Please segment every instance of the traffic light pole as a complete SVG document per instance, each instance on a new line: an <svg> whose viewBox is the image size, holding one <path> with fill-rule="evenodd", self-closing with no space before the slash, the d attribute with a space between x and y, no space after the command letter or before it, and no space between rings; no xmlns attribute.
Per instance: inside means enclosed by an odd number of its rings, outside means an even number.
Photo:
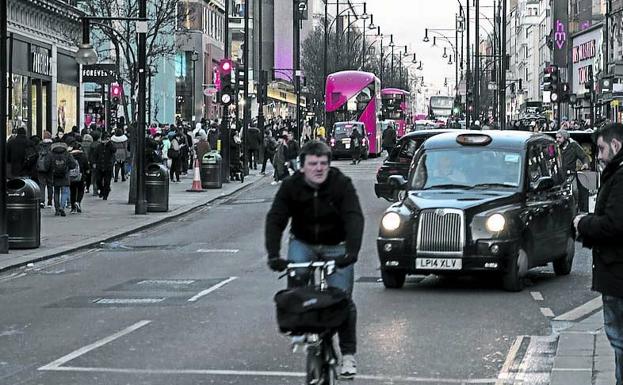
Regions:
<svg viewBox="0 0 623 385"><path fill-rule="evenodd" d="M222 178L223 182L229 182L230 170L230 141L228 104L222 104L222 115L220 131L218 136L221 142L222 170ZM229 34L229 18L230 6L229 8L230 1L225 1L224 40L224 57L228 59L230 55Z"/></svg>
<svg viewBox="0 0 623 385"><path fill-rule="evenodd" d="M257 27L253 27L258 29L258 48L257 52L258 58L258 88L257 92L258 112L257 124L263 136L264 132L264 104L265 90L267 86L266 82L267 80L263 74L263 67L262 63L263 47L262 40L263 36L262 31L263 26L262 22L262 9L263 7L262 0L258 0L258 20ZM262 142L262 149L263 147L263 140Z"/></svg>
<svg viewBox="0 0 623 385"><path fill-rule="evenodd" d="M140 215L147 214L147 206L145 184L145 149L146 107L146 69L147 56L146 52L147 20L147 0L139 0L138 6L139 16L142 20L137 22L138 38L138 115L136 131L137 154L136 161L137 197L135 205L135 213ZM138 28L141 23L143 28Z"/></svg>
<svg viewBox="0 0 623 385"><path fill-rule="evenodd" d="M301 101L300 66L300 13L297 6L299 2L293 0L293 22L294 44L295 44L294 51L295 86L296 92L296 127L297 131L296 138L300 143L301 137L301 107L300 109Z"/></svg>
<svg viewBox="0 0 623 385"><path fill-rule="evenodd" d="M250 116L250 110L249 95L248 91L249 87L249 69L250 65L249 60L249 45L250 41L249 34L249 5L250 1L245 1L244 10L244 48L243 52L244 72L243 109L243 131L242 135L243 163L243 173L248 174L249 161L248 156L248 132Z"/></svg>

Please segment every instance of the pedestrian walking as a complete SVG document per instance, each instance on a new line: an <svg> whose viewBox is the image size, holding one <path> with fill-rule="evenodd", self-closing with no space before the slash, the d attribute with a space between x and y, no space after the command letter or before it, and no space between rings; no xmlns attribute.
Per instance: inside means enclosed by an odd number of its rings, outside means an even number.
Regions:
<svg viewBox="0 0 623 385"><path fill-rule="evenodd" d="M16 136L6 144L6 150L7 162L9 163L8 174L8 178L30 177L36 164L38 155L34 145L30 139L26 135L26 130L23 126L16 129Z"/></svg>
<svg viewBox="0 0 623 385"><path fill-rule="evenodd" d="M91 169L91 174L92 196L100 196L98 181L98 174L96 169L96 165L95 156L96 149L101 141L101 131L95 130L91 132L91 134L93 141L90 146L89 155L88 159Z"/></svg>
<svg viewBox="0 0 623 385"><path fill-rule="evenodd" d="M42 203L46 201L43 199L47 197L47 206L52 207L53 193L53 179L49 167L49 163L47 163L47 158L51 149L52 141L50 132L45 131L43 141L39 144L37 166L38 177Z"/></svg>
<svg viewBox="0 0 623 385"><path fill-rule="evenodd" d="M390 122L387 128L383 131L382 138L382 148L387 151L388 157L392 153L394 148L396 145L397 136L396 135L396 130L393 122Z"/></svg>
<svg viewBox="0 0 623 385"><path fill-rule="evenodd" d="M170 178L171 182L180 182L181 153L181 147L178 139L174 130L168 133L169 142L170 144L167 151L167 156L171 163L170 168Z"/></svg>
<svg viewBox="0 0 623 385"><path fill-rule="evenodd" d="M288 136L286 132L279 139L278 143L273 160L274 174L274 181L270 184L277 184L286 178L289 174L288 170L287 151L287 142Z"/></svg>
<svg viewBox="0 0 623 385"><path fill-rule="evenodd" d="M107 200L111 190L110 186L113 172L113 167L115 160L115 152L116 150L110 140L110 135L106 132L102 132L101 141L99 142L94 150L94 158L93 156L94 168L96 173L97 187L99 191L99 195L103 200Z"/></svg>
<svg viewBox="0 0 623 385"><path fill-rule="evenodd" d="M592 290L602 293L605 332L615 353L615 376L617 385L623 385L623 245L620 241L623 237L623 150L623 125L619 123L605 125L597 134L598 159L603 169L601 176L601 184L597 197L594 214L577 215L574 220L574 224L578 238L585 247L592 249L593 263Z"/></svg>
<svg viewBox="0 0 623 385"><path fill-rule="evenodd" d="M52 177L54 207L56 216L65 216L64 205L62 201L62 193L64 188L70 186L69 171L77 167L76 163L69 153L67 144L62 141L54 142L50 147L50 154L46 157L47 167L50 171L51 179Z"/></svg>
<svg viewBox="0 0 623 385"><path fill-rule="evenodd" d="M90 163L92 146L93 146L93 139L92 135L86 132L82 136L82 149L89 163L89 168L86 170L82 170L84 177L85 189L85 193L89 193L92 182L92 172Z"/></svg>
<svg viewBox="0 0 623 385"><path fill-rule="evenodd" d="M270 161L274 169L275 167L273 161L278 144L276 139L272 135L271 131L267 128L264 133L263 146L263 154L262 166L260 174L265 176L267 162Z"/></svg>
<svg viewBox="0 0 623 385"><path fill-rule="evenodd" d="M116 129L115 134L111 137L111 141L115 149L114 178L114 183L118 182L119 177L119 173L121 173L121 179L124 183L126 179L126 164L129 160L130 156L128 148L128 138L125 134L122 129Z"/></svg>
<svg viewBox="0 0 623 385"><path fill-rule="evenodd" d="M78 142L74 142L71 149L70 154L77 163L77 167L70 171L70 193L71 213L82 213L82 202L85 190L84 186L86 181L91 177L81 170L89 170L90 166L86 155L83 150L82 144Z"/></svg>
<svg viewBox="0 0 623 385"><path fill-rule="evenodd" d="M286 159L288 163L288 167L294 172L294 171L298 170L298 156L300 151L300 147L298 143L294 138L292 132L286 132L287 140Z"/></svg>
<svg viewBox="0 0 623 385"><path fill-rule="evenodd" d="M352 160L353 165L360 163L361 159L362 136L359 131L355 126L352 131L350 137L350 152Z"/></svg>
<svg viewBox="0 0 623 385"><path fill-rule="evenodd" d="M246 141L247 147L248 167L257 170L257 166L260 148L263 140L261 131L256 127L251 126L247 130L247 136Z"/></svg>

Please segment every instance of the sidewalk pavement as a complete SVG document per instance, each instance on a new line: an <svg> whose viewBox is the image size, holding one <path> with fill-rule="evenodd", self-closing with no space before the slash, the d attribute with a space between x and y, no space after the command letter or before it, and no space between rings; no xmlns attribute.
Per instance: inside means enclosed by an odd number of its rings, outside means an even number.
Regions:
<svg viewBox="0 0 623 385"><path fill-rule="evenodd" d="M560 332L559 340L552 373L550 385L615 385L615 365L614 352L604 332L603 310L601 309L585 319Z"/></svg>
<svg viewBox="0 0 623 385"><path fill-rule="evenodd" d="M107 201L85 192L81 214L71 214L67 208L67 217L54 216L54 209L49 207L41 208L41 246L36 249L10 250L8 254L0 254L0 271L25 265L34 262L69 253L78 249L91 248L99 243L113 239L159 223L171 218L182 215L219 198L228 196L263 179L258 170L251 170L249 175L245 176L244 183L237 181L223 184L222 189L207 189L202 192L186 192L192 187L193 173L190 169L187 176L182 176L181 183L169 183L169 211L161 213L149 213L145 215L134 215L134 205L127 204L128 200L129 179L124 182L111 183L111 192Z"/></svg>

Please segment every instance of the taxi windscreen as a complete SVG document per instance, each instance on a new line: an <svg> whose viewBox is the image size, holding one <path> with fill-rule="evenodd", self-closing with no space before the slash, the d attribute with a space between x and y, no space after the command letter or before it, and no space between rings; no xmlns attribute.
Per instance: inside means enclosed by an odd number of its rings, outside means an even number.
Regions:
<svg viewBox="0 0 623 385"><path fill-rule="evenodd" d="M362 131L362 126L360 125L349 123L336 123L334 127L334 135L335 139L341 139L350 137L350 136L352 132L355 127L360 133L361 135Z"/></svg>
<svg viewBox="0 0 623 385"><path fill-rule="evenodd" d="M468 189L482 188L487 189L518 189L521 181L522 159L521 153L513 151L477 148L464 148L460 149L445 149L425 151L418 159L411 188L418 190L451 188Z"/></svg>

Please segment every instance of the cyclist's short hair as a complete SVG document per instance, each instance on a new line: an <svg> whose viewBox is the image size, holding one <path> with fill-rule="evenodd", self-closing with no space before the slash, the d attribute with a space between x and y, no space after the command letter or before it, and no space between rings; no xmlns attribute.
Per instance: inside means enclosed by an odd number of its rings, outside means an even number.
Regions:
<svg viewBox="0 0 623 385"><path fill-rule="evenodd" d="M330 163L331 157L331 150L329 146L325 143L321 141L317 140L311 140L305 144L302 148L299 156L299 160L302 168L303 164L304 166L305 159L307 155L311 155L320 157L323 156L327 156Z"/></svg>
<svg viewBox="0 0 623 385"><path fill-rule="evenodd" d="M611 123L604 126L598 130L595 138L601 137L604 141L608 143L615 139L623 143L623 124L619 123Z"/></svg>

